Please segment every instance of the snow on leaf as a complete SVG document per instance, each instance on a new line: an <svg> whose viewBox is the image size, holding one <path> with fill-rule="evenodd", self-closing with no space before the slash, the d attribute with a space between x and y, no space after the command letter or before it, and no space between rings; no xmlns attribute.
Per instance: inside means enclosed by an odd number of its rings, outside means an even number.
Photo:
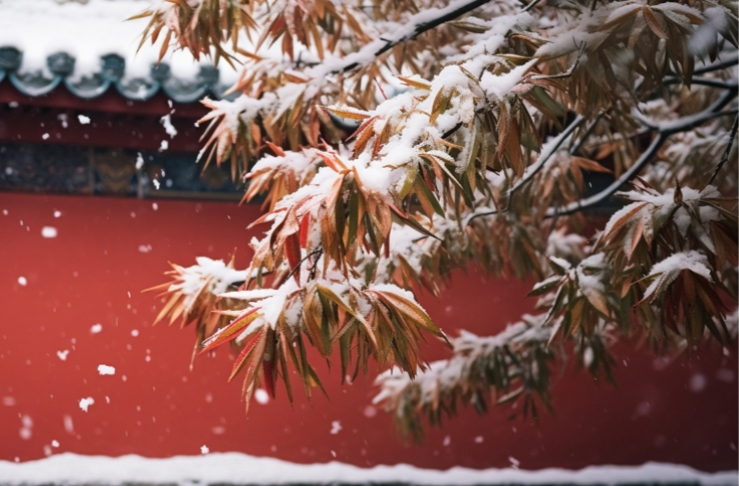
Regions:
<svg viewBox="0 0 739 486"><path fill-rule="evenodd" d="M674 254L653 265L647 278L655 278L644 293L644 300L653 301L668 286L675 281L682 271L689 271L701 277L709 282L713 281L709 267L709 263L705 254L694 250L686 252L682 252Z"/></svg>

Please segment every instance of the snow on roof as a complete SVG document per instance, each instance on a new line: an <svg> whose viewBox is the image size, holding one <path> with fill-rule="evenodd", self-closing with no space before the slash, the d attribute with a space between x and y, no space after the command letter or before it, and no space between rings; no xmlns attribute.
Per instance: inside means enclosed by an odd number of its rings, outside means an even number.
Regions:
<svg viewBox="0 0 739 486"><path fill-rule="evenodd" d="M151 86L159 82L171 98L199 98L210 92L216 96L222 94L226 86L236 81L237 73L225 63L220 63L216 72L207 61L196 62L189 52L171 50L157 67L159 48L147 42L137 53L141 35L149 19L125 21L148 8L152 2L145 0L90 0L86 3L72 2L60 3L54 0L0 0L0 81L7 75L16 87L27 94L39 96L51 90L43 88L52 80L60 78L56 83L65 83L73 93L83 97L95 97L108 89L108 85L102 88L100 78L113 76L120 85L115 88L130 99L146 99L158 91Z"/></svg>
<svg viewBox="0 0 739 486"><path fill-rule="evenodd" d="M444 471L419 468L404 464L363 468L339 462L320 464L298 464L267 457L259 458L239 453L210 453L205 445L202 456L179 456L163 459L146 458L134 455L127 455L119 457L87 456L65 453L34 461L19 463L0 461L0 485L72 484L102 484L115 485L128 483L171 484L185 485L226 483L259 485L300 484L355 484L476 485L608 484L640 483L661 484L681 484L721 486L736 485L737 471L712 473L701 472L687 466L661 463L649 463L639 466L592 466L576 471L555 468L532 471L511 468L478 470L456 467Z"/></svg>

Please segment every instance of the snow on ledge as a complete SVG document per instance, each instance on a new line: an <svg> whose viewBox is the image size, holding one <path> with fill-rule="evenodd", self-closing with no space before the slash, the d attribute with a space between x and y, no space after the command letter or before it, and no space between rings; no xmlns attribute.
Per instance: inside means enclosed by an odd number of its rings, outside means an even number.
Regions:
<svg viewBox="0 0 739 486"><path fill-rule="evenodd" d="M75 58L74 79L100 72L102 55L117 54L125 59L125 78L148 78L152 64L157 62L163 35L156 46L152 46L148 41L137 51L138 45L149 18L129 21L125 20L144 11L153 2L145 0L88 0L82 3L47 0L0 0L0 47L13 46L23 53L23 61L20 69L23 73L41 71L48 75L47 56L62 51ZM189 52L173 50L165 55L164 62L168 64L174 77L187 80L196 80L200 65ZM227 63L223 62L218 65L222 83L229 84L238 80L238 72L229 67ZM209 65L209 57L202 62Z"/></svg>
<svg viewBox="0 0 739 486"><path fill-rule="evenodd" d="M147 458L135 455L117 457L76 455L71 453L64 453L39 460L20 463L0 461L0 485L37 485L44 484L67 485L78 484L119 485L124 483L173 484L188 486L195 484L322 484L398 483L427 485L570 484L595 484L602 485L647 482L653 484L697 484L715 486L737 486L737 472L704 473L686 466L660 463L649 463L639 466L593 466L577 471L554 469L531 471L512 469L494 469L478 470L456 467L443 471L418 468L405 464L364 468L337 462L306 465L292 463L272 458L259 458L239 453L214 453L202 456L177 456L163 459Z"/></svg>

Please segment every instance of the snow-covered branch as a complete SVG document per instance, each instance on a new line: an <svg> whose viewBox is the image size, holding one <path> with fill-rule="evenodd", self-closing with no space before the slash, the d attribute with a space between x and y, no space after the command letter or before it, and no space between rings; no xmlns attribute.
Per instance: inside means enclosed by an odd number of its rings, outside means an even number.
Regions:
<svg viewBox="0 0 739 486"><path fill-rule="evenodd" d="M471 405L479 412L485 411L490 404L505 404L523 400L523 414L537 414L537 401L549 408L550 368L557 355L564 350L548 345L553 336L553 328L547 324L545 315L524 315L521 321L510 325L496 336L480 337L468 332L462 331L459 337L451 340L454 354L452 358L432 363L414 378L396 369L387 371L378 376L376 383L382 388L373 401L392 413L404 434L411 434L418 438L422 432L422 416L426 416L431 424L439 424L444 415L453 416L459 401L463 405ZM581 352L589 368L593 366L592 349L584 346ZM592 336L584 342L597 342L596 346L604 346L603 329L596 336Z"/></svg>
<svg viewBox="0 0 739 486"><path fill-rule="evenodd" d="M404 2L378 1L371 14L356 15L340 1L266 3L202 1L171 3L152 12L148 35L163 29L198 56L221 45L220 57L244 56L246 63L233 100L207 101L205 153L218 164L231 160L234 173L251 181L245 200L266 192L266 213L253 224L264 225L264 234L250 242L255 252L246 272L175 267L175 283L164 288L171 296L161 315L196 320L203 351L231 341L240 349L231 377L243 372L247 399L260 381L270 390L296 369L307 392L319 381L304 349L310 344L327 360L338 350L343 375L366 368L369 360L404 372L382 375L380 400L408 427L417 429L422 412L437 421L460 400L484 409L495 389L497 402L522 396L527 408L548 397L548 364L560 340L575 339L580 358L591 370L609 368L603 329L639 330L657 344L699 339L706 329L723 342L730 338L724 299L736 289L736 202L720 195L736 193L736 167L729 163L736 130L727 128L736 111L736 56L726 58L720 43L736 45L736 34L728 27L735 14L725 6L634 0L557 4L454 0L442 5L420 0L403 12ZM495 274L539 279L533 290L543 311L489 339L465 334L453 341L455 357L423 371L419 340L425 331L444 340L444 335L411 293L420 284L439 296L452 270L473 264ZM591 242L585 236L594 223L578 212L606 201L630 181L634 190L622 195L630 201ZM590 191L596 173L613 173L612 181ZM255 35L253 52L238 46L244 31ZM220 13L221 26L203 20L211 8ZM707 49L692 50L708 36ZM706 32L704 23L721 27Z"/></svg>

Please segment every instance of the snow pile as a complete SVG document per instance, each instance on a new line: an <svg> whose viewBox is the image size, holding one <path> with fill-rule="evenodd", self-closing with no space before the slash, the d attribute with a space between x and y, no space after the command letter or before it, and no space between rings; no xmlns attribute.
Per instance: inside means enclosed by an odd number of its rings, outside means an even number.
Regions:
<svg viewBox="0 0 739 486"><path fill-rule="evenodd" d="M682 484L713 486L737 485L737 471L711 473L701 472L687 466L661 463L649 463L639 466L592 466L576 471L555 468L531 471L512 468L479 470L457 467L442 471L419 468L404 464L363 468L338 462L305 465L292 463L271 458L259 458L238 453L211 453L198 456L179 456L163 459L146 458L134 455L117 457L87 456L64 453L39 460L22 463L0 461L0 484L10 486L49 484L84 484L121 485L126 483L171 484L181 485L222 483L229 484L273 485L282 484L357 484L402 483L414 485L455 485L462 486L482 484L495 485L591 484L610 485L629 483Z"/></svg>
<svg viewBox="0 0 739 486"><path fill-rule="evenodd" d="M0 46L14 46L23 53L21 72L48 72L46 61L48 56L57 52L65 52L75 58L75 68L72 76L77 79L95 73L99 73L101 69L101 55L116 54L124 58L126 64L125 77L148 78L151 66L157 62L162 37L155 47L147 43L137 52L142 33L148 19L129 21L127 19L142 12L149 6L149 2L138 0L90 0L84 4L76 2L57 2L50 0L3 0L0 9ZM190 80L195 80L200 65L189 52L179 50L166 54L163 61L170 65L173 76ZM219 63L220 79L227 84L235 82L238 74L225 63Z"/></svg>

